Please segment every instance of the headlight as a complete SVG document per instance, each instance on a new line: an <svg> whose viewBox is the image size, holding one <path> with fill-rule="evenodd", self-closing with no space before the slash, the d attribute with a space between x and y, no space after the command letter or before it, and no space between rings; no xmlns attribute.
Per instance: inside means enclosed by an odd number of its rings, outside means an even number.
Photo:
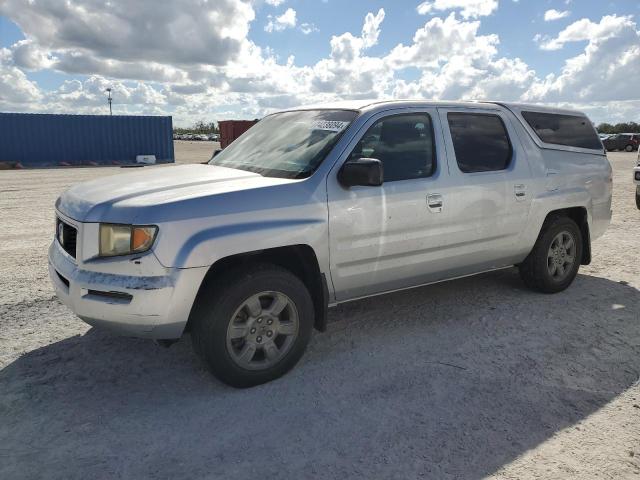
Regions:
<svg viewBox="0 0 640 480"><path fill-rule="evenodd" d="M156 226L141 226L114 224L100 224L99 235L99 256L112 256L125 255L144 252L150 249L155 239L158 229Z"/></svg>

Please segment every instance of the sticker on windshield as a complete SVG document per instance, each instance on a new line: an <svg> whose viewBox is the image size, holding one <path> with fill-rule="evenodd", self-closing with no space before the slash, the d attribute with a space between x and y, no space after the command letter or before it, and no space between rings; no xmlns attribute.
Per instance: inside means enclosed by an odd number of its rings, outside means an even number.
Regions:
<svg viewBox="0 0 640 480"><path fill-rule="evenodd" d="M319 120L314 123L312 127L313 130L322 130L336 132L340 132L349 125L349 122L341 121L323 120Z"/></svg>

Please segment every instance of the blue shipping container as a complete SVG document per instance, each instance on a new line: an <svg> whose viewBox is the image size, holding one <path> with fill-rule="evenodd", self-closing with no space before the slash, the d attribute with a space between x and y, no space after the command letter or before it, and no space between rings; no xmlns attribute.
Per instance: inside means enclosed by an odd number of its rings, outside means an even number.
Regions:
<svg viewBox="0 0 640 480"><path fill-rule="evenodd" d="M157 163L175 163L172 135L172 116L121 116L0 113L0 162L12 165L19 164L25 167L38 167L68 165L119 165L134 164L137 155L155 155Z"/></svg>

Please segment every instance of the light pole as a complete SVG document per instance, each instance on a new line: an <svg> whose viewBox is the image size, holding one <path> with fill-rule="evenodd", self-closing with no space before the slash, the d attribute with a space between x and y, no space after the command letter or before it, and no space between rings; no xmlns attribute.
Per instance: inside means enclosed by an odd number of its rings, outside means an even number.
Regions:
<svg viewBox="0 0 640 480"><path fill-rule="evenodd" d="M109 110L111 116L112 114L112 100L111 93L112 89L110 87L105 90L108 94L108 98Z"/></svg>

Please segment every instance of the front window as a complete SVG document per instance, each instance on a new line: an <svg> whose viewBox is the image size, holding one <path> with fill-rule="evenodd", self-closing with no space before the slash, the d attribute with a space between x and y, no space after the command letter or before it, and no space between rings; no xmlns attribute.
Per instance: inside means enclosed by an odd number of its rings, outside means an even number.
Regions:
<svg viewBox="0 0 640 480"><path fill-rule="evenodd" d="M364 135L350 155L349 159L371 157L381 161L383 165L385 182L422 178L431 176L435 170L435 146L433 138L433 129L430 116L425 113L392 115L377 121Z"/></svg>
<svg viewBox="0 0 640 480"><path fill-rule="evenodd" d="M318 167L346 129L357 116L357 112L345 110L311 110L278 113L264 118L211 160L208 164L260 173L264 176L288 178L305 178L312 174Z"/></svg>

